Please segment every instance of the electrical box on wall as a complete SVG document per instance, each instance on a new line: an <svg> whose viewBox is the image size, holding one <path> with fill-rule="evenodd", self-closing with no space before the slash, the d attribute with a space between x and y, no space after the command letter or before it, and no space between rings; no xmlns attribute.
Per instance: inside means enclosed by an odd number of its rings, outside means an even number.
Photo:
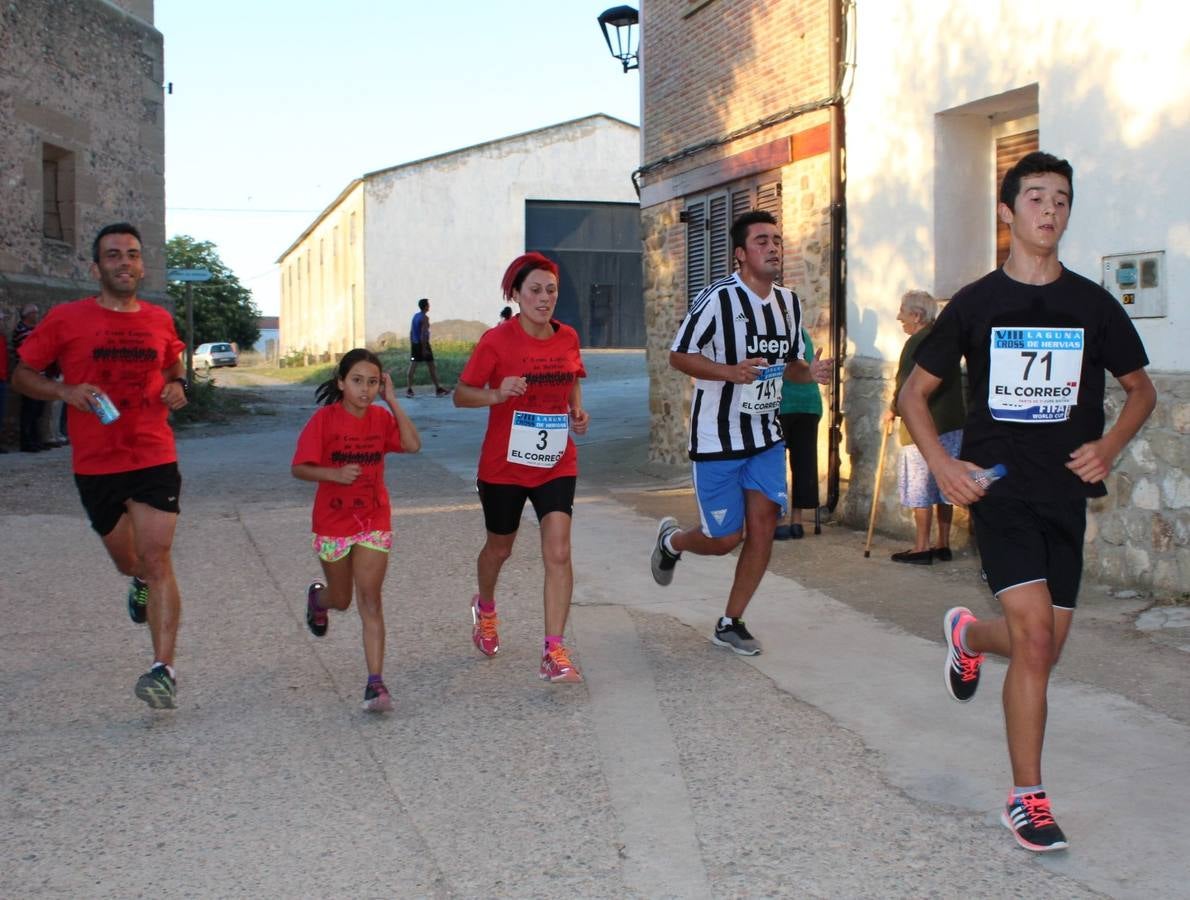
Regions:
<svg viewBox="0 0 1190 900"><path fill-rule="evenodd" d="M1102 258L1102 284L1123 306L1131 318L1163 317L1167 315L1164 251L1145 252L1108 255Z"/></svg>

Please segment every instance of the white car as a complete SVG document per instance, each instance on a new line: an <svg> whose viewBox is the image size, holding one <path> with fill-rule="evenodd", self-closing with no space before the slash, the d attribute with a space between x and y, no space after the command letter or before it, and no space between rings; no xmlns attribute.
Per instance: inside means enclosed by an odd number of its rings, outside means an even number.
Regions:
<svg viewBox="0 0 1190 900"><path fill-rule="evenodd" d="M238 363L238 356L231 343L205 343L196 348L193 359L193 365L196 370L208 371L212 368L227 367L235 367Z"/></svg>

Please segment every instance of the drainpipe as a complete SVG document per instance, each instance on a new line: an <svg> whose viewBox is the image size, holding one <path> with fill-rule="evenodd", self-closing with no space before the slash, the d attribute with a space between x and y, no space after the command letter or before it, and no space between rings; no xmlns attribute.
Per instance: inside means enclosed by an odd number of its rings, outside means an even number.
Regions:
<svg viewBox="0 0 1190 900"><path fill-rule="evenodd" d="M832 4L830 22L830 71L838 86L830 110L830 168L831 172L829 290L830 330L830 349L834 364L830 393L828 429L828 471L826 509L833 513L839 503L843 415L841 392L842 375L846 354L846 264L845 121L843 84L845 59L843 43L845 35L844 9L853 0L838 0Z"/></svg>

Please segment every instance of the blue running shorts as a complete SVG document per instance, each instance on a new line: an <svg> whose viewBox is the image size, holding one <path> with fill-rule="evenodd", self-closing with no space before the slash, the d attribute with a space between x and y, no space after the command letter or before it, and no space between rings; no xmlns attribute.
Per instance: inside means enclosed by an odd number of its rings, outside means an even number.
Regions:
<svg viewBox="0 0 1190 900"><path fill-rule="evenodd" d="M786 514L787 501L785 463L785 444L780 442L755 455L738 459L697 461L693 463L693 480L695 497L698 502L702 532L712 538L723 537L741 531L745 523L745 491L751 490L761 492L780 507L779 518Z"/></svg>

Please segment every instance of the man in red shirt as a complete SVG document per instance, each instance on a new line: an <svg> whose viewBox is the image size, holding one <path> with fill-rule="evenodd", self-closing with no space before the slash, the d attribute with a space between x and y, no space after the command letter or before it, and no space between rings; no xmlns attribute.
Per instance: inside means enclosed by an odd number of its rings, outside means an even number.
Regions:
<svg viewBox="0 0 1190 900"><path fill-rule="evenodd" d="M137 680L135 694L153 708L176 707L176 678L173 665L181 602L170 556L178 513L181 481L168 413L187 405L183 350L169 311L136 297L144 272L140 234L134 226L121 222L104 227L94 240L92 274L100 283L99 295L54 307L21 345L12 383L22 394L44 400L60 399L67 405L75 478L85 510L120 573L133 577L127 599L129 616L137 624L148 621L154 650L154 666ZM40 373L56 362L64 379L56 382ZM117 409L119 418L103 417L105 400Z"/></svg>

